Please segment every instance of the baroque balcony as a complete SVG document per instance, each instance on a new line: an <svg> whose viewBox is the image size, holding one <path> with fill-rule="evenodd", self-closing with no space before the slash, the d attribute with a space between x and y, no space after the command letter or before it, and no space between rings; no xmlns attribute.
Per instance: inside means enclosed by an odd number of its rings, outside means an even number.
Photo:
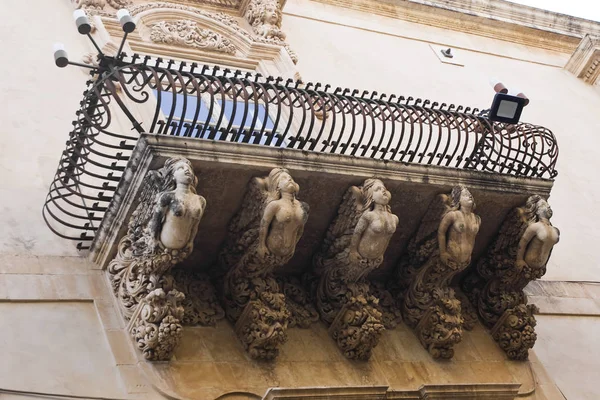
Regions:
<svg viewBox="0 0 600 400"><path fill-rule="evenodd" d="M188 63L138 56L100 57L94 69L42 212L54 233L77 242L78 248L90 251L90 258L107 271L132 336L148 360L166 360L172 356L181 337L181 325L213 325L226 314L247 351L254 358L275 358L288 328L318 325L319 316L329 328L328 332L347 358L368 360L384 329L402 328L402 316L433 358L451 358L464 330L476 326L478 317L510 359L526 359L531 339L512 347L502 341L502 334L529 335L533 310L519 294L526 283L542 275L523 277L498 289L501 293L517 293L518 300L492 317L478 304L497 301L495 294L481 295L500 275L513 272L491 267L499 276L485 273L498 242L519 234L505 229L533 194L547 199L556 176L557 142L549 129L525 123L514 125L493 123L479 110L409 97L363 92ZM311 207L291 259L256 278L242 275L235 278L269 286L263 292L253 286L253 301L246 301L237 312L227 305L227 280L240 263L223 261L240 246L230 244L259 225L234 230L241 216L253 207L252 192L274 168L284 168L300 188L296 198ZM148 226L136 226L136 218L151 202L153 178L164 179L165 167L173 157L185 157L199 181L196 191L206 199L206 207L193 242L194 251L185 257L171 256L175 265L172 271L130 270L140 260L128 238L137 227L145 232ZM317 287L327 274L315 270L315 260L330 250L331 240L355 233L355 214L342 234L336 226L352 203L347 197L365 189L376 176L391 194L390 209L398 218L383 257L368 275L329 282L344 287L351 302L339 305L335 320L326 320ZM475 199L481 220L469 260L428 283L427 296L436 298L415 318L406 300L417 280L429 281L413 261L423 249L419 237L426 226L434 237L443 216L463 207L451 198L455 192ZM122 293L123 274L115 279L114 263L124 267L133 285L150 282L159 292ZM432 342L428 337L427 320L440 317L448 338ZM353 347L339 337L356 328L372 332L357 334L363 343ZM266 293L284 301L291 317L260 296ZM249 326L258 326L266 337L265 344L244 334ZM521 327L508 327L506 321L517 314L528 323ZM160 330L162 339L140 336L140 330ZM366 316L354 326L345 319L349 314ZM147 320L148 310L160 316L155 322ZM175 295L183 291L185 301Z"/></svg>

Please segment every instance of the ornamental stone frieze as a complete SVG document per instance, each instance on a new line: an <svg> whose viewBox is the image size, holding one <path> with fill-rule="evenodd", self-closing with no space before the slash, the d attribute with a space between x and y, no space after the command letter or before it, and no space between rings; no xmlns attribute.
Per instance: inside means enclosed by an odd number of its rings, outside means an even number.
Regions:
<svg viewBox="0 0 600 400"><path fill-rule="evenodd" d="M229 54L236 54L236 48L231 41L225 38L220 34L208 29L203 29L198 26L196 22L188 20L178 20L176 21L163 21L156 23L151 26L150 38L153 42L158 43L171 44L201 49L212 50Z"/></svg>
<svg viewBox="0 0 600 400"><path fill-rule="evenodd" d="M243 12L253 31L241 27L237 18L224 12L210 12L193 6L167 2L153 2L129 3L125 6L112 6L123 0L112 0L109 4L115 11L105 7L108 0L73 0L74 7L85 9L88 14L101 16L104 22L112 20L116 9L126 7L134 17L145 12L144 18L148 18L147 11L183 11L178 19L173 13L169 14L168 20L154 21L149 24L150 37L146 39L154 43L174 44L187 47L205 50L214 50L227 54L236 54L237 48L235 44L234 36L242 37L250 46L264 44L284 47L294 65L298 62L298 57L285 40L286 35L281 29L281 22L282 16L280 2L269 0L250 1L244 11L241 10L242 3L230 3L231 8L238 12ZM189 21L189 13L213 20L219 24L225 25L232 33L229 37L222 32L217 32L217 28L193 26L194 21ZM135 45L137 34L130 36L130 42ZM266 55L258 54L253 56L262 58ZM224 5L222 1L218 1L219 7ZM208 0L207 4L212 3Z"/></svg>
<svg viewBox="0 0 600 400"><path fill-rule="evenodd" d="M376 346L385 327L378 299L371 294L366 276L381 265L391 237L397 229L398 217L392 213L389 204L391 194L379 179L366 179L361 187L352 186L346 193L338 210L336 218L330 225L320 251L314 256L314 274L319 278L316 287L316 304L322 320L329 326L329 332L347 358L365 360L370 358L372 349Z"/></svg>
<svg viewBox="0 0 600 400"><path fill-rule="evenodd" d="M286 331L290 322L291 314L286 305L285 296L273 273L278 268L286 264L294 254L296 245L301 237L308 217L309 208L307 204L298 200L299 185L292 178L288 170L281 168L274 168L266 178L253 178L249 184L241 208L229 225L227 240L219 256L220 271L227 271L223 279L222 297L228 319L235 324L236 333L251 357L261 359L274 359L278 354L280 345L287 340Z"/></svg>
<svg viewBox="0 0 600 400"><path fill-rule="evenodd" d="M206 205L205 199L196 193L197 179L190 163L186 158L174 157L167 160L161 169L148 173L143 182L139 197L139 202L129 221L127 233L119 242L117 256L108 264L109 277L123 315L129 322L129 329L144 357L150 360L169 360L181 336L182 324L185 314L183 305L185 297L183 293L176 288L175 279L169 272L173 266L186 259L192 252L194 239Z"/></svg>
<svg viewBox="0 0 600 400"><path fill-rule="evenodd" d="M478 261L477 266L463 279L462 289L476 309L482 321L491 331L494 338L510 359L523 360L528 359L528 350L533 347L536 337L534 330L535 322L534 314L536 310L535 305L527 305L527 296L522 292L529 282L542 277L546 271L546 266L553 247L559 241L559 231L550 222L552 211L546 200L537 195L531 195L523 206L515 208L509 213L495 239L484 256Z"/></svg>
<svg viewBox="0 0 600 400"><path fill-rule="evenodd" d="M411 239L407 251L399 263L398 272L400 296L403 301L403 312L404 320L416 333L422 344L434 358L452 358L454 353L453 346L461 341L463 320L460 301L456 298L454 290L449 287L450 281L455 275L467 268L471 261L471 256L480 224L480 217L474 213L475 203L472 195L466 187L460 185L454 187L449 195L438 195L430 205L415 236Z"/></svg>

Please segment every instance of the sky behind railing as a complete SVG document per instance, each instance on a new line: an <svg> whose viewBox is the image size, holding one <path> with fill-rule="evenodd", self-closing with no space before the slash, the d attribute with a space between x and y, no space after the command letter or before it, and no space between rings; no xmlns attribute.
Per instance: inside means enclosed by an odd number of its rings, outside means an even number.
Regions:
<svg viewBox="0 0 600 400"><path fill-rule="evenodd" d="M516 0L507 0L511 2L530 6L547 10L600 22L600 0Z"/></svg>

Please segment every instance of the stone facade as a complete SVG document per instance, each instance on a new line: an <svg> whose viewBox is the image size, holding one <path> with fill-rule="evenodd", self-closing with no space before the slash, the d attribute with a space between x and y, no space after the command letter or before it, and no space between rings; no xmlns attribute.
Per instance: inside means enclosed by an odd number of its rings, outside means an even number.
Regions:
<svg viewBox="0 0 600 400"><path fill-rule="evenodd" d="M0 139L3 208L0 213L4 228L0 234L0 306L6 322L1 347L6 366L0 374L0 389L130 399L188 398L213 399L228 393L242 399L324 398L464 398L513 398L550 399L599 397L594 381L597 362L593 357L600 318L597 285L565 281L598 281L595 227L597 188L594 182L597 111L600 99L595 79L593 38L582 38L585 33L598 36L599 24L540 12L494 0L479 8L462 1L450 9L441 2L356 3L295 0L284 3L243 1L127 2L114 0L40 2L35 7L18 0L8 0L5 13L53 23L31 25L24 31L19 18L5 18L0 32L8 41L7 53L23 55L1 65L0 97L7 129ZM101 266L111 262L137 201L125 195L113 219L121 225L102 226L98 236L103 238L101 255L93 253L94 262L48 230L39 212L87 77L74 69L54 69L48 51L51 37L65 41L72 60L81 60L94 50L74 29L71 13L76 6L88 10L96 29L93 34L102 48L113 49L121 34L112 14L125 4L140 21L125 50L223 65L279 76L374 90L486 107L491 99L486 74L498 76L527 93L531 101L522 118L551 127L561 143L560 173L552 189L553 223L561 228L561 239L548 262L546 276L523 289L530 302L537 304L537 344L527 361L510 361L483 325L477 324L454 345L454 360L447 362L434 361L418 337L403 321L382 332L367 363L347 359L322 322L316 322L310 308L301 329L287 329L288 342L281 343L277 360L266 364L251 359L219 305L219 288L207 287L208 272L197 267L195 279L176 269L174 291L184 293L183 312L175 307L158 324L170 317L184 321L181 332L175 322L179 344L168 349L175 354L169 364L147 362L134 341L148 331L126 326L126 317ZM531 192L547 196L551 185L533 179L524 187L509 179L503 182L513 193L506 205L485 193L496 185L493 175L467 174L446 169L421 171L381 162L368 166L358 159L348 161L280 151L274 157L258 149L245 155L244 168L219 180L218 168L208 172L216 177L197 187L207 199L207 213L200 222L196 249L215 252L240 201L249 178L265 176L274 167L286 167L302 189L300 200L332 206L313 208L298 247L284 274L298 278L330 225L347 189L377 175L393 196L392 210L399 222L378 272L391 273L432 199L458 183L466 185L477 200L483 225L475 243L474 258L482 257L510 208L521 206ZM207 150L172 145L141 170L158 170L169 157L194 154L195 172L201 177L218 152L220 163L235 163L240 154L234 143L230 151L216 144ZM463 66L441 63L428 44L450 46ZM169 292L164 290L138 302L144 306L163 302ZM319 181L324 165L335 166L336 178ZM210 211L228 191L237 192L214 213ZM301 305L311 304L310 293L298 292L296 298ZM124 133L130 131L127 118L116 117ZM287 299L294 290L277 281ZM222 228L203 234L203 225ZM502 18L489 19L490 9ZM158 323L143 317L144 324ZM155 316L152 306L145 314Z"/></svg>

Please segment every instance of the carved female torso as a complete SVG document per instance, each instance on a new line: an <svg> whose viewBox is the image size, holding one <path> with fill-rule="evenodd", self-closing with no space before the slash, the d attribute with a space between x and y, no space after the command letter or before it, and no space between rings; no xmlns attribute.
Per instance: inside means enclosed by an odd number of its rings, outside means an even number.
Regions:
<svg viewBox="0 0 600 400"><path fill-rule="evenodd" d="M376 205L376 209L365 213L361 218L359 225L364 222L366 226L359 243L358 248L358 252L361 257L368 259L377 259L383 256L391 237L395 233L398 222L398 217L383 209Z"/></svg>
<svg viewBox="0 0 600 400"><path fill-rule="evenodd" d="M459 202L460 206L459 210L452 211L446 214L441 221L438 233L438 237L440 249L440 259L446 264L451 260L460 265L464 265L470 263L472 253L476 236L479 230L480 224L480 217L472 212L474 205L473 197L468 190L463 189L460 195Z"/></svg>
<svg viewBox="0 0 600 400"><path fill-rule="evenodd" d="M199 222L202 217L205 208L206 202L204 198L194 193L191 188L194 178L194 174L190 166L185 162L178 162L174 167L173 175L177 186L175 190L167 192L161 194L158 203L158 208L154 216L154 231L160 229L158 233L158 238L163 247L178 250L192 246Z"/></svg>
<svg viewBox="0 0 600 400"><path fill-rule="evenodd" d="M268 254L272 254L282 259L288 259L292 257L295 251L295 247L303 232L304 225L308 216L306 206L294 198L299 189L299 187L285 170L274 170L272 182L275 186L281 198L272 201L267 204L260 225L259 238L257 252L260 257L264 257Z"/></svg>
<svg viewBox="0 0 600 400"><path fill-rule="evenodd" d="M273 214L266 242L266 246L271 253L281 257L285 257L293 255L297 241L300 238L304 223L305 217L305 212L299 201L294 201L284 194L281 199L271 202L267 207L266 214L271 213Z"/></svg>

